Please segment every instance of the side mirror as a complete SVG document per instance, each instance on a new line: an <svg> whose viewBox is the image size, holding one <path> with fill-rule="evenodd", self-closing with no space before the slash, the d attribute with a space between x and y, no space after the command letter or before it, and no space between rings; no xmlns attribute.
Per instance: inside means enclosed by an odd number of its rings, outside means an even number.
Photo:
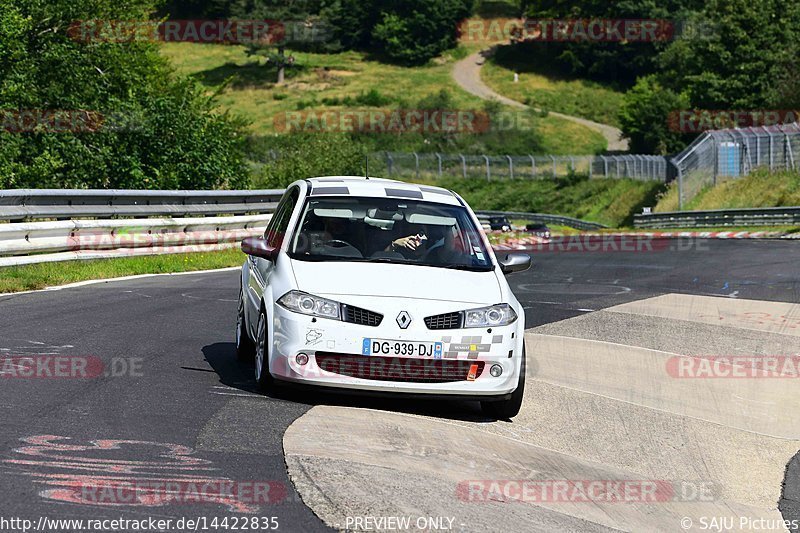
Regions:
<svg viewBox="0 0 800 533"><path fill-rule="evenodd" d="M524 271L531 267L531 259L529 255L520 253L512 253L507 255L505 259L500 262L501 269L504 274L507 274Z"/></svg>
<svg viewBox="0 0 800 533"><path fill-rule="evenodd" d="M265 239L257 237L248 237L243 240L241 244L241 249L245 254L263 258L270 261L275 261L278 255L278 249L268 245Z"/></svg>

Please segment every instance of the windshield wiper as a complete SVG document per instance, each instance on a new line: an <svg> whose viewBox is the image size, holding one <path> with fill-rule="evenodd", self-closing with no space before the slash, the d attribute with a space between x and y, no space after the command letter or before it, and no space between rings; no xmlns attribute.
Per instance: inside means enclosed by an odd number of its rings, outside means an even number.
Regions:
<svg viewBox="0 0 800 533"><path fill-rule="evenodd" d="M441 268L459 270L479 272L488 272L494 269L490 266L481 266L461 265L457 265L429 265L432 266L437 266Z"/></svg>

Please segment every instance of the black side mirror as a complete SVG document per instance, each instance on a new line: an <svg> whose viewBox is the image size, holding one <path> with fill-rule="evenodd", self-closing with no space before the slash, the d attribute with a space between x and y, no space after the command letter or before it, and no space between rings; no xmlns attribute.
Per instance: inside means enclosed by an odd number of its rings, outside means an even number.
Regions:
<svg viewBox="0 0 800 533"><path fill-rule="evenodd" d="M500 261L501 270L505 274L524 271L531 267L531 259L528 254L518 253L512 253L507 255L505 259Z"/></svg>
<svg viewBox="0 0 800 533"><path fill-rule="evenodd" d="M243 240L241 246L242 251L246 254L249 255L263 258L274 262L278 255L278 249L268 245L265 239L257 237L248 237Z"/></svg>

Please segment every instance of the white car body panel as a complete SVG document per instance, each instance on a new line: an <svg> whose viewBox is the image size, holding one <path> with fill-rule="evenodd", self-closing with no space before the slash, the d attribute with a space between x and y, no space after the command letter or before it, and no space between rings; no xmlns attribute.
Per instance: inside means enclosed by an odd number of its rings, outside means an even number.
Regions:
<svg viewBox="0 0 800 533"><path fill-rule="evenodd" d="M286 191L296 186L299 194L279 255L275 262L250 256L242 268L242 285L245 296L245 322L251 339L255 338L259 312L263 308L267 318L268 368L275 379L301 384L379 392L400 392L427 395L490 397L506 397L516 389L522 360L525 317L524 309L513 295L484 234L484 243L495 267L493 271L476 272L417 265L319 261L307 261L289 258L287 249L309 191L345 183L353 196L376 196L377 184L413 191L416 186L387 180L342 177L305 180L293 183ZM384 379L363 379L323 370L316 360L326 354L343 354L361 357L366 361L372 356L363 354L364 339L379 339L425 343L442 343L442 360L483 362L483 371L476 379L433 383ZM278 304L277 300L292 289L382 314L384 318L377 327L295 313ZM425 324L424 317L492 305L501 303L509 304L519 317L515 322L501 327L430 330ZM424 200L461 206L463 199L450 193L430 193ZM411 316L411 323L403 329L395 319L403 310ZM499 377L490 376L489 369L492 364L499 364L504 370ZM301 353L309 355L308 364L299 365L295 357ZM482 228L474 213L464 204L476 228ZM431 360L412 356L398 359Z"/></svg>
<svg viewBox="0 0 800 533"><path fill-rule="evenodd" d="M297 261L292 261L292 266L298 286L302 286L305 292L322 296L328 295L334 300L340 295L382 296L413 299L455 301L475 304L498 303L502 297L500 286L495 276L480 272L471 272L432 267L391 264L347 263L320 263ZM453 290L460 286L463 290Z"/></svg>

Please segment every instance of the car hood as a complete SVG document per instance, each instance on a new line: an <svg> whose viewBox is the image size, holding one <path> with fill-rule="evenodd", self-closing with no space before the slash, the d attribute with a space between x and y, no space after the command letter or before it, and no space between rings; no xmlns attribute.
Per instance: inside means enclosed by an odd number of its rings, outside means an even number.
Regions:
<svg viewBox="0 0 800 533"><path fill-rule="evenodd" d="M291 260L292 266L299 290L320 296L341 295L383 297L397 297L470 303L489 305L499 302L502 296L501 289L494 271L486 272L474 272L441 268L410 265L397 265L382 263L317 262Z"/></svg>

